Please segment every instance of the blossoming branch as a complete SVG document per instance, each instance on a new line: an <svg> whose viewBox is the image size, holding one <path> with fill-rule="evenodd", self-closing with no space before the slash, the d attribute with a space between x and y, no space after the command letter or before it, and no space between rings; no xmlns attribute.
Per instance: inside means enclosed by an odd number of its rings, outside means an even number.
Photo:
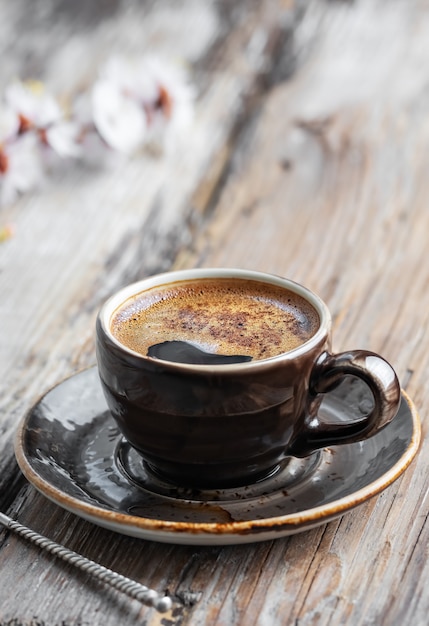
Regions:
<svg viewBox="0 0 429 626"><path fill-rule="evenodd" d="M182 70L155 57L147 57L137 60L114 57L102 67L96 80L89 90L76 96L65 110L53 96L47 93L42 83L32 81L12 83L6 90L0 106L0 205L13 203L18 196L39 186L56 166L62 163L77 159L94 164L103 164L113 154L132 155L149 144L155 143L166 148L190 121L192 114L193 92Z"/></svg>

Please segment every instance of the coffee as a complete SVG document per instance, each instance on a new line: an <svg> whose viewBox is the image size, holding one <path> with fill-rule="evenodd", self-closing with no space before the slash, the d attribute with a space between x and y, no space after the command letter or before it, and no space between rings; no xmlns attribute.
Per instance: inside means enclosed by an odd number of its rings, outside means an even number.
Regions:
<svg viewBox="0 0 429 626"><path fill-rule="evenodd" d="M172 283L146 290L129 299L112 315L111 332L120 343L132 350L143 355L165 360L200 364L236 362L267 359L289 351L306 342L316 333L320 325L318 313L308 301L293 292L269 283L231 278L204 278Z"/></svg>

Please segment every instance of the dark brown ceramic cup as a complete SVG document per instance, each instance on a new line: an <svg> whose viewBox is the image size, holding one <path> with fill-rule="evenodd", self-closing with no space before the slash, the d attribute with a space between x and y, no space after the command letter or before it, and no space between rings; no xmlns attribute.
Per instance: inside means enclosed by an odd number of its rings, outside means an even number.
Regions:
<svg viewBox="0 0 429 626"><path fill-rule="evenodd" d="M124 288L108 300L100 310L96 325L96 343L99 374L108 405L122 433L131 446L138 451L151 470L171 482L185 487L216 488L249 484L272 474L292 456L304 457L325 446L351 443L369 438L391 421L399 408L400 388L393 368L379 355L361 350L330 354L331 318L326 305L308 289L289 280L257 272L232 269L193 269L154 276ZM298 295L311 305L318 314L317 331L298 347L270 358L241 363L208 365L173 362L143 355L123 345L113 334L111 325L114 314L125 302L154 287L207 279L252 281L275 286ZM357 422L325 423L318 417L318 409L323 396L343 380L346 375L356 376L367 384L374 398L372 411Z"/></svg>

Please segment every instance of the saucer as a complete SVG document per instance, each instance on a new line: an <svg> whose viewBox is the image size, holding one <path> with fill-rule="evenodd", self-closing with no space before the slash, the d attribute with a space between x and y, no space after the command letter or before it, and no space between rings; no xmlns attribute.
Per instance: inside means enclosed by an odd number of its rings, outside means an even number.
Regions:
<svg viewBox="0 0 429 626"><path fill-rule="evenodd" d="M283 467L260 482L237 488L202 490L184 489L165 482L150 471L139 456L123 439L107 407L99 381L97 369L93 367L70 377L46 393L21 422L15 443L17 461L26 478L44 495L63 508L98 525L126 535L168 543L210 545L235 544L269 540L307 530L334 519L379 493L399 477L408 467L418 450L421 434L419 417L411 400L403 391L399 412L390 424L367 441L324 449L304 459L289 458ZM347 378L336 390L329 393L322 402L320 413L323 420L357 419L369 410L372 401L367 389L357 378Z"/></svg>

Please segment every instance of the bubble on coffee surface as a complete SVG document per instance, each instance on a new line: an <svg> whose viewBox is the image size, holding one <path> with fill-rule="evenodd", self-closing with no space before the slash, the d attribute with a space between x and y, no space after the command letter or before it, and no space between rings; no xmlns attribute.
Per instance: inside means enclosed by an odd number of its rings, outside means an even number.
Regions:
<svg viewBox="0 0 429 626"><path fill-rule="evenodd" d="M256 360L266 359L290 351L308 340L319 328L319 317L316 310L303 298L281 287L249 280L217 278L213 279L199 279L174 283L150 289L141 293L124 303L114 314L111 324L111 331L118 341L130 349L143 355L147 355L152 346L172 342L181 342L195 346L201 351L212 354L247 357Z"/></svg>

